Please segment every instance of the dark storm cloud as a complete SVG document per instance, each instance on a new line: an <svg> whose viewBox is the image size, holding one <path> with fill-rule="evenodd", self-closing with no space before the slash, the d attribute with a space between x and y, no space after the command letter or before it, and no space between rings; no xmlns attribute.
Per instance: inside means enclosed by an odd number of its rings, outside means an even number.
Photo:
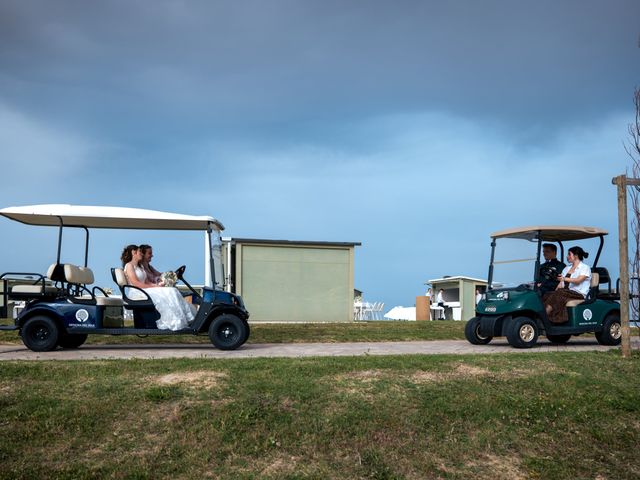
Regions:
<svg viewBox="0 0 640 480"><path fill-rule="evenodd" d="M424 280L450 274L485 276L487 233L516 224L585 223L615 231L615 192L609 179L624 170L627 159L621 146L631 114L633 87L640 82L640 3L636 0L591 1L310 1L0 1L0 172L4 181L0 204L70 203L133 206L220 217L233 236L364 242L357 254L356 281L370 299L411 305ZM5 251L44 252L41 240L25 240L27 233L2 224ZM4 270L36 271L52 259L37 255L2 257ZM105 282L118 254L111 245L97 250L91 264ZM588 209L560 196L567 191L589 195ZM180 251L180 261L197 267L197 252ZM613 251L602 255L613 266Z"/></svg>
<svg viewBox="0 0 640 480"><path fill-rule="evenodd" d="M297 1L195 2L3 2L0 11L0 89L4 103L122 139L157 143L159 133L168 142L172 138L245 135L248 129L266 137L289 135L292 128L302 135L323 135L322 125L399 112L432 110L495 120L528 129L532 133L576 118L599 117L604 111L628 106L629 92L640 69L638 43L640 2L620 0L613 1L525 2L497 1L469 2L301 2Z"/></svg>

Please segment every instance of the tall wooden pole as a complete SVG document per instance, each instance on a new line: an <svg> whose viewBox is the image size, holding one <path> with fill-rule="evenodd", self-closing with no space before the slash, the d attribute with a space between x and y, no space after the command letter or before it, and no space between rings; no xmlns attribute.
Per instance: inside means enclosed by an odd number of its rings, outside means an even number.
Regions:
<svg viewBox="0 0 640 480"><path fill-rule="evenodd" d="M627 179L626 175L620 175L611 181L617 186L619 236L619 259L620 281L620 304L621 336L622 353L623 357L627 357L631 356L630 339L629 308L629 283L628 260L628 238L627 203Z"/></svg>

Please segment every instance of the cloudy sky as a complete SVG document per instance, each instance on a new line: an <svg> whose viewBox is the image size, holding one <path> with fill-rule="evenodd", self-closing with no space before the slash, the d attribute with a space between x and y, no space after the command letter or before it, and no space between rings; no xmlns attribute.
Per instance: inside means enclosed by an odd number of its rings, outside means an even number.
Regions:
<svg viewBox="0 0 640 480"><path fill-rule="evenodd" d="M595 225L613 231L604 261L616 271L616 203L611 178L623 172L629 163L623 148L627 124L633 120L632 94L640 82L640 4L637 0L513 1L509 0L455 1L107 1L101 2L0 0L0 206L59 203L129 206L217 216L227 227L227 236L363 242L356 255L356 284L369 300L411 306L426 280L446 275L486 276L490 232L511 226L546 223ZM187 262L196 281L202 278L200 239L184 234L169 239L142 232L97 233L90 263L104 284L123 243L153 241L159 268L167 269ZM53 260L55 232L0 221L3 245L0 270L42 270ZM72 239L64 253L74 256Z"/></svg>

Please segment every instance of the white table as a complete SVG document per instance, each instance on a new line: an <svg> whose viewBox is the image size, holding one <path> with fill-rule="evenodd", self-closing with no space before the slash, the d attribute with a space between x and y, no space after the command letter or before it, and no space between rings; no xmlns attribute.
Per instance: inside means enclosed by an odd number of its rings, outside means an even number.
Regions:
<svg viewBox="0 0 640 480"><path fill-rule="evenodd" d="M369 320L372 318L369 318L372 311L370 303L366 302L354 302L354 320L359 321Z"/></svg>

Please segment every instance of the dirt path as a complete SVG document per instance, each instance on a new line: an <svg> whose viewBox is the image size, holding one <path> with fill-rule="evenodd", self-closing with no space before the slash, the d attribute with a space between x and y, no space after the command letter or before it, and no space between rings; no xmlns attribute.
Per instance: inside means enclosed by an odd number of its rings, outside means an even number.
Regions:
<svg viewBox="0 0 640 480"><path fill-rule="evenodd" d="M247 344L235 351L221 351L208 344L118 345L86 345L74 350L59 350L41 353L30 351L20 344L0 344L0 360L79 360L102 359L129 359L133 358L146 359L175 358L227 358L290 357L384 355L432 354L456 354L529 353L567 351L571 352L588 351L605 351L615 347L600 346L593 338L571 340L568 344L561 346L550 344L543 338L535 348L522 350L511 348L505 339L497 339L487 346L474 346L463 340L390 342L346 343L307 343L285 344ZM634 338L634 349L640 348L638 340Z"/></svg>

